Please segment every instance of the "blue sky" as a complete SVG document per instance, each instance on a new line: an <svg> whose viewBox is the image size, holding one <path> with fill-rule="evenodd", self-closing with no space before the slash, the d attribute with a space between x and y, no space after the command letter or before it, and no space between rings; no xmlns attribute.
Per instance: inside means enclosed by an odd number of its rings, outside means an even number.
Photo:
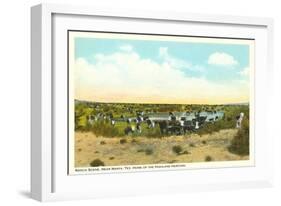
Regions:
<svg viewBox="0 0 281 206"><path fill-rule="evenodd" d="M161 69L166 72L165 68L169 67L170 76L182 82L200 80L193 84L198 91L202 90L203 86L197 86L197 84L206 85L207 88L209 82L213 90L206 88L213 95L208 95L206 92L199 97L188 96L184 99L178 98L180 102L192 101L193 102L207 101L206 98L216 98L218 102L224 102L222 99L227 96L224 101L232 101L236 102L249 100L249 62L250 48L248 44L229 44L190 42L143 40L100 38L75 37L75 59L78 64L77 69L81 69L81 67L87 67L89 71L95 73L93 80L99 75L104 79L102 70L112 73L111 78L117 83L110 86L115 87L119 86L122 91L121 83L115 80L117 78L123 78L125 72L130 73L136 71L131 77L134 81L143 69L140 65L146 65L150 70L146 68L146 76L142 77L149 82L147 73L152 74L162 74ZM162 83L160 87L160 79L158 86L152 82L152 86L141 87L147 94L151 90L155 91L146 96L158 95L159 101L165 95L174 88L171 82L169 88ZM89 77L80 72L77 85L81 85L83 82L91 82ZM123 79L123 87L130 87L136 87L135 84L130 83L130 75L128 75L127 79ZM93 87L96 92L96 88L107 88L107 85L97 84L92 85L88 83L88 87ZM215 96L214 88L221 88L221 97ZM181 87L187 90L194 89L187 83L185 84L181 83ZM240 98L238 89L242 89L246 91L242 91ZM122 96L132 95L129 91ZM89 92L90 88L87 88L83 93ZM145 101L149 98L139 97ZM166 90L161 88L162 86L167 87ZM114 94L114 92L106 91L110 94ZM177 99L172 94L171 98ZM88 100L90 95L86 95ZM117 76L121 74L122 72L123 76ZM83 70L85 74L88 72ZM158 88L157 92L154 88ZM103 96L103 101L106 101Z"/></svg>
<svg viewBox="0 0 281 206"><path fill-rule="evenodd" d="M241 79L241 75L238 74L245 68L249 66L249 45L226 44L206 43L192 43L184 42L162 41L133 40L111 39L80 38L79 38L76 38L75 43L75 58L84 58L91 63L95 63L95 59L93 58L93 54L100 53L107 55L115 52L124 45L131 45L138 54L143 58L148 58L160 63L165 60L159 56L159 48L163 47L168 48L169 54L172 56L195 65L205 68L204 71L189 70L184 68L181 70L188 76L195 76L193 77L203 76L209 80L218 81L227 81L235 79ZM228 65L225 67L234 67L234 69L226 70L217 70L217 67L222 67L217 65L208 64L208 57L215 52L227 53L233 57L239 63L236 65Z"/></svg>

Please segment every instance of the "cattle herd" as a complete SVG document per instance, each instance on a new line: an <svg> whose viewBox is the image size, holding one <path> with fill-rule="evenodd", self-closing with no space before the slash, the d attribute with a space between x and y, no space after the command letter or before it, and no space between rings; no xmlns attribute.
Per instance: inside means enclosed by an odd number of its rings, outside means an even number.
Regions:
<svg viewBox="0 0 281 206"><path fill-rule="evenodd" d="M154 128L159 127L160 131L162 135L167 135L171 134L180 135L196 131L206 123L212 123L219 120L223 118L224 114L222 111L211 111L203 112L197 111L199 112L172 112L162 113L146 114L143 112L137 112L134 117L126 117L122 115L118 118L113 118L113 115L108 115L98 114L94 116L89 114L88 119L88 123L92 124L96 121L105 120L109 122L113 127L119 122L127 123L125 124L127 125L124 129L124 134L127 135L135 133L142 133L142 128L145 127L149 130Z"/></svg>

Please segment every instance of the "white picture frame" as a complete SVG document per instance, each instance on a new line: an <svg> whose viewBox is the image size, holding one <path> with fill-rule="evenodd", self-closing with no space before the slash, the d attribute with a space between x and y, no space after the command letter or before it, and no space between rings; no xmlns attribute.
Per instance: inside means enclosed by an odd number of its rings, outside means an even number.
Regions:
<svg viewBox="0 0 281 206"><path fill-rule="evenodd" d="M52 4L41 4L31 8L31 110L31 197L40 201L47 201L118 196L157 193L173 193L195 191L206 191L216 189L220 190L259 187L273 186L273 137L269 130L268 113L271 104L270 93L272 89L273 65L273 20L268 18L228 16L165 12L165 13L142 11L108 9ZM221 168L204 168L188 170L135 172L135 173L102 174L77 176L71 176L67 174L66 150L67 140L64 128L65 119L61 118L60 109L66 95L64 84L59 84L66 82L64 69L66 61L66 43L56 44L66 37L65 30L78 29L86 30L94 26L92 20L96 20L96 26L106 30L111 27L110 31L125 31L139 32L151 22L165 24L177 27L180 34L182 28L189 24L194 26L194 36L213 36L215 32L221 31L220 36L234 38L256 38L255 81L255 123L254 127L255 141L255 163L253 167ZM143 26L134 28L134 21ZM113 21L121 21L120 28ZM153 28L148 26L149 31L153 33ZM64 61L59 59L58 57L65 57ZM200 24L203 28L195 28ZM156 33L164 33L161 29ZM210 27L215 31L210 31Z"/></svg>

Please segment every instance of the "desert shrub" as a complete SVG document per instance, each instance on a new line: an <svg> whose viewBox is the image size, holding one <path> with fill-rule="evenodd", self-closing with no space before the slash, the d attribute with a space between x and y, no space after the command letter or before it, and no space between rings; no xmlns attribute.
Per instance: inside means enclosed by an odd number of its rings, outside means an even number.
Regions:
<svg viewBox="0 0 281 206"><path fill-rule="evenodd" d="M101 141L100 143L101 145L105 145L107 143L105 141Z"/></svg>
<svg viewBox="0 0 281 206"><path fill-rule="evenodd" d="M119 143L120 141L120 144L124 144L127 143L127 140L123 138L124 139L120 139Z"/></svg>
<svg viewBox="0 0 281 206"><path fill-rule="evenodd" d="M186 150L181 153L182 154L189 154L191 153Z"/></svg>
<svg viewBox="0 0 281 206"><path fill-rule="evenodd" d="M115 127L114 127L108 123L107 123L103 121L99 121L101 122L96 122L92 125L91 130L96 136L110 137L119 136L120 136L119 130Z"/></svg>
<svg viewBox="0 0 281 206"><path fill-rule="evenodd" d="M134 138L141 137L155 138L159 138L163 137L163 133L162 135L160 129L158 125L155 126L155 128L147 128L147 126L144 122L142 125L141 123L142 132L140 133L138 132L130 133L130 136ZM132 123L130 124L135 126L134 123Z"/></svg>
<svg viewBox="0 0 281 206"><path fill-rule="evenodd" d="M162 135L159 127L158 124L155 128L151 128L147 130L142 133L142 136L144 136L152 138L159 138L163 137L163 133Z"/></svg>
<svg viewBox="0 0 281 206"><path fill-rule="evenodd" d="M172 147L173 152L177 154L177 155L181 154L182 150L183 150L181 146L180 145L176 145Z"/></svg>
<svg viewBox="0 0 281 206"><path fill-rule="evenodd" d="M149 148L148 147L145 151L146 156L147 155L149 155L153 154L153 149Z"/></svg>
<svg viewBox="0 0 281 206"><path fill-rule="evenodd" d="M82 131L89 131L91 129L91 125L88 122L88 121L87 117L92 114L94 114L94 113L93 109L89 107L86 104L80 103L76 104L75 105L75 130Z"/></svg>
<svg viewBox="0 0 281 206"><path fill-rule="evenodd" d="M204 140L202 140L201 142L202 144L206 144L208 143Z"/></svg>
<svg viewBox="0 0 281 206"><path fill-rule="evenodd" d="M91 130L92 125L87 122L86 117L80 117L78 120L78 121L75 126L75 130L81 131L82 132L86 132Z"/></svg>
<svg viewBox="0 0 281 206"><path fill-rule="evenodd" d="M227 117L227 121L231 121L233 119L231 117Z"/></svg>
<svg viewBox="0 0 281 206"><path fill-rule="evenodd" d="M210 134L215 131L215 128L213 123L205 123L201 128L196 131L197 134L201 136L205 134Z"/></svg>
<svg viewBox="0 0 281 206"><path fill-rule="evenodd" d="M137 143L137 140L136 139L132 139L131 142L132 143Z"/></svg>
<svg viewBox="0 0 281 206"><path fill-rule="evenodd" d="M208 155L208 156L205 157L205 161L208 162L213 160L212 157Z"/></svg>
<svg viewBox="0 0 281 206"><path fill-rule="evenodd" d="M109 160L111 160L115 159L115 157L109 157Z"/></svg>
<svg viewBox="0 0 281 206"><path fill-rule="evenodd" d="M223 129L225 129L234 128L235 126L235 122L233 121L218 120L218 121L211 123L205 123L200 129L195 132L200 135L200 136L206 134L212 134L213 132L217 132Z"/></svg>
<svg viewBox="0 0 281 206"><path fill-rule="evenodd" d="M137 152L144 152L146 150L142 149L138 149Z"/></svg>
<svg viewBox="0 0 281 206"><path fill-rule="evenodd" d="M244 118L242 122L241 128L239 129L237 133L234 137L231 142L231 144L228 149L229 149L230 152L241 155L249 155L249 120L246 118Z"/></svg>
<svg viewBox="0 0 281 206"><path fill-rule="evenodd" d="M190 143L189 146L191 147L195 147L195 144L194 143Z"/></svg>
<svg viewBox="0 0 281 206"><path fill-rule="evenodd" d="M81 152L83 150L80 148L79 147L78 152Z"/></svg>
<svg viewBox="0 0 281 206"><path fill-rule="evenodd" d="M91 168L92 167L94 167L105 166L104 162L99 159L96 159L94 160L90 163Z"/></svg>

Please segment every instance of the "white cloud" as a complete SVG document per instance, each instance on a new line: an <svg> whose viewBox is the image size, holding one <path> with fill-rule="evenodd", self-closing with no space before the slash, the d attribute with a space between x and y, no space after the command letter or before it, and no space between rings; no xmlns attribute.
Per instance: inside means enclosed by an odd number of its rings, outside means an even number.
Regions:
<svg viewBox="0 0 281 206"><path fill-rule="evenodd" d="M241 71L238 73L242 76L244 76L248 77L250 73L250 68L248 67L246 67Z"/></svg>
<svg viewBox="0 0 281 206"><path fill-rule="evenodd" d="M132 46L128 44L120 46L120 50L127 52L129 52L133 51L133 46Z"/></svg>
<svg viewBox="0 0 281 206"><path fill-rule="evenodd" d="M201 66L196 65L192 65L189 61L180 59L173 56L169 54L168 49L167 47L160 47L159 50L159 57L163 59L164 61L165 62L171 65L172 67L180 69L186 69L194 71L203 71L203 67Z"/></svg>
<svg viewBox="0 0 281 206"><path fill-rule="evenodd" d="M241 94L244 92L246 98L248 89L238 89L237 85L223 85L214 83L202 78L188 77L171 62L159 63L150 59L141 58L136 52L132 51L124 52L120 51L109 55L99 54L94 55L94 65L83 58L78 58L75 63L75 98L96 101L135 102L148 102L171 103L213 103L224 102L226 97L231 101L241 98ZM163 55L168 50L162 49Z"/></svg>
<svg viewBox="0 0 281 206"><path fill-rule="evenodd" d="M238 61L232 56L226 53L220 52L216 52L212 54L211 54L208 59L208 64L216 65L221 66L233 66L238 64Z"/></svg>

